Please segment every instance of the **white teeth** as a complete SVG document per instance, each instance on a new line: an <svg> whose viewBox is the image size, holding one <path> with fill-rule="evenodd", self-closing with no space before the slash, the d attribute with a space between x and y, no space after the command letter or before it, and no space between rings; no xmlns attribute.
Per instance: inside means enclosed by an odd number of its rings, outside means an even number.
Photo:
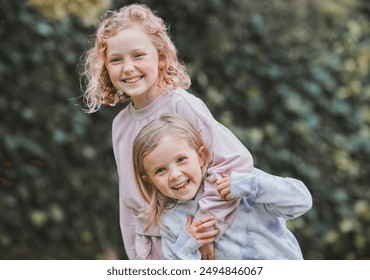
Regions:
<svg viewBox="0 0 370 280"><path fill-rule="evenodd" d="M127 83L133 83L139 81L137 80L141 80L139 79L142 77L139 76L135 77L122 80Z"/></svg>
<svg viewBox="0 0 370 280"><path fill-rule="evenodd" d="M173 187L173 188L177 190L182 188L185 187L188 181L186 181L182 183Z"/></svg>

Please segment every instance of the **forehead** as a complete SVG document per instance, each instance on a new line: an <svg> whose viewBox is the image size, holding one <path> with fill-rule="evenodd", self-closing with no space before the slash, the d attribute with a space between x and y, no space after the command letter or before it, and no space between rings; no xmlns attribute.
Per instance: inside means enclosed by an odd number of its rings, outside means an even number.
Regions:
<svg viewBox="0 0 370 280"><path fill-rule="evenodd" d="M112 36L107 39L107 52L118 48L120 49L125 48L125 49L142 47L140 48L154 48L153 42L149 34L148 34L141 28L137 25L133 25L122 29Z"/></svg>
<svg viewBox="0 0 370 280"><path fill-rule="evenodd" d="M194 148L189 145L188 141L184 138L179 136L173 135L164 135L159 141L152 151L147 154L144 158L144 163L151 163L170 160L174 157L183 153L191 153L195 152Z"/></svg>
<svg viewBox="0 0 370 280"><path fill-rule="evenodd" d="M183 136L182 135L170 134L164 134L158 142L157 148L159 146L163 147L167 147L167 148L171 147L175 147L179 149L186 148L191 148L189 144L187 139Z"/></svg>
<svg viewBox="0 0 370 280"><path fill-rule="evenodd" d="M186 138L177 135L173 135L167 134L162 137L158 142L156 146L152 151L152 152L156 150L162 150L169 151L165 154L175 153L173 152L180 151L184 151L190 149L194 150L189 144Z"/></svg>

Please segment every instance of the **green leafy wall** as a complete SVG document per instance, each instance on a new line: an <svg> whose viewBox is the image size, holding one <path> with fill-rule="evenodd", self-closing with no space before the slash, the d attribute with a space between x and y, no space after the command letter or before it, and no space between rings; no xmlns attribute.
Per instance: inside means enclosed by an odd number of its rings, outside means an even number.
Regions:
<svg viewBox="0 0 370 280"><path fill-rule="evenodd" d="M273 174L298 178L305 182L313 196L314 208L301 217L288 223L300 243L306 259L361 259L370 257L369 159L370 153L370 83L369 78L370 56L370 4L365 0L314 1L310 0L212 1L170 1L137 1L149 5L170 24L170 30L182 60L186 63L193 83L190 91L204 100L216 118L231 129L253 154L256 166ZM0 259L93 259L126 258L120 234L118 215L118 182L111 144L111 123L114 117L125 105L104 108L89 116L82 112L79 73L82 68L80 57L89 48L98 19L106 8L117 8L133 1L76 1L0 0Z"/></svg>

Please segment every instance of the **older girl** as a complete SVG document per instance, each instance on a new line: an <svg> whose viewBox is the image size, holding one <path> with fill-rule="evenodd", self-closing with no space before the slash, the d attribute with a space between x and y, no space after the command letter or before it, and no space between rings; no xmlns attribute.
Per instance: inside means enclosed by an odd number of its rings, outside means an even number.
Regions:
<svg viewBox="0 0 370 280"><path fill-rule="evenodd" d="M216 181L221 178L221 174L230 170L250 173L253 169L253 162L251 154L229 130L215 120L205 104L199 99L185 90L190 86L190 79L185 70L184 65L179 62L175 46L171 41L163 20L157 16L145 5L132 4L115 11L107 12L106 16L100 23L96 33L95 45L87 52L85 77L87 82L84 96L88 112L92 113L98 110L102 104L114 105L120 102L129 102L127 106L117 115L113 122L112 132L113 136L113 149L118 171L119 185L120 226L128 259L163 259L160 232L153 226L150 231L144 231L146 223L141 214L149 207L142 198L136 188L132 163L132 145L135 137L141 128L165 112L173 112L181 115L191 122L206 141L205 145L212 151L212 164L209 169L209 175L204 182L204 192L199 200L200 207L195 216L195 221L211 215L215 217L216 224L219 231L216 239L221 237L234 217L239 199L225 200L218 196ZM213 258L212 242L202 248L203 258Z"/></svg>

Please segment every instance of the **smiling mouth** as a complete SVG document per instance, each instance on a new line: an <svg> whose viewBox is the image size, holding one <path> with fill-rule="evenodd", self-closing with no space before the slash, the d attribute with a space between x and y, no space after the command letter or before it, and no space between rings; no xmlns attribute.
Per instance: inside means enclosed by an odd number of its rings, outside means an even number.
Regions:
<svg viewBox="0 0 370 280"><path fill-rule="evenodd" d="M138 76L134 77L121 80L125 83L134 83L140 80L143 76Z"/></svg>
<svg viewBox="0 0 370 280"><path fill-rule="evenodd" d="M177 190L181 190L186 188L188 186L189 182L189 180L188 180L184 181L184 182L173 187L173 189Z"/></svg>

